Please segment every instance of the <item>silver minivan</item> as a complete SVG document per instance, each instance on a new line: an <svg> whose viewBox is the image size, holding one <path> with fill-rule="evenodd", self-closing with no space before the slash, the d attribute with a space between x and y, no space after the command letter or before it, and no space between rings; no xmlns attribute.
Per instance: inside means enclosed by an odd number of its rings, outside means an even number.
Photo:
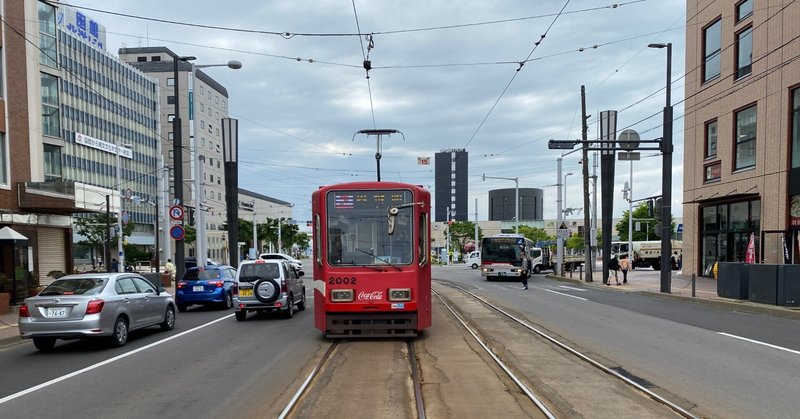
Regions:
<svg viewBox="0 0 800 419"><path fill-rule="evenodd" d="M236 279L233 289L233 297L235 316L238 321L244 321L248 312L279 311L284 318L292 318L296 310L303 311L306 307L305 287L301 278L305 273L301 270L293 269L288 261L276 259L269 260L258 259L242 261L238 268Z"/></svg>

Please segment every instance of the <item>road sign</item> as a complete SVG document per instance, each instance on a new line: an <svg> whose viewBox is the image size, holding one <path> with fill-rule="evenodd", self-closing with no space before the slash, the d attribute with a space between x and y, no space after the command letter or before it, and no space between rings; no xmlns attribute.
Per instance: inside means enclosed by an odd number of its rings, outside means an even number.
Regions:
<svg viewBox="0 0 800 419"><path fill-rule="evenodd" d="M183 239L185 235L185 229L180 225L175 225L170 228L170 235L174 240L179 241Z"/></svg>
<svg viewBox="0 0 800 419"><path fill-rule="evenodd" d="M570 230L568 229L563 229L559 228L557 231L557 237L565 239L570 237Z"/></svg>
<svg viewBox="0 0 800 419"><path fill-rule="evenodd" d="M128 211L126 210L127 211L123 211L121 218L122 223L126 225L127 225L130 219L130 217Z"/></svg>
<svg viewBox="0 0 800 419"><path fill-rule="evenodd" d="M169 210L170 218L174 220L181 220L184 218L185 212L182 206L178 205L172 205Z"/></svg>
<svg viewBox="0 0 800 419"><path fill-rule="evenodd" d="M683 231L683 224L681 223L676 225L676 232L678 233L682 233Z"/></svg>
<svg viewBox="0 0 800 419"><path fill-rule="evenodd" d="M638 133L634 130L630 129L624 129L620 134L618 139L620 148L627 150L635 150L639 146L640 142L640 137Z"/></svg>

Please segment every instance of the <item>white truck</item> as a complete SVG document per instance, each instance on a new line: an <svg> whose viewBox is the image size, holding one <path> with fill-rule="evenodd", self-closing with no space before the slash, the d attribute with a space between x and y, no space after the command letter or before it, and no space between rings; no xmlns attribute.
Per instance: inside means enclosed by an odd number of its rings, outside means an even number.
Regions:
<svg viewBox="0 0 800 419"><path fill-rule="evenodd" d="M632 244L633 255L632 262L633 267L651 267L655 270L660 270L661 256L661 240L655 241L633 241ZM628 255L628 242L617 241L612 243L612 256L617 256L618 258L623 255ZM676 252L682 255L682 241L672 239L671 244L670 255ZM673 262L672 269L677 269Z"/></svg>

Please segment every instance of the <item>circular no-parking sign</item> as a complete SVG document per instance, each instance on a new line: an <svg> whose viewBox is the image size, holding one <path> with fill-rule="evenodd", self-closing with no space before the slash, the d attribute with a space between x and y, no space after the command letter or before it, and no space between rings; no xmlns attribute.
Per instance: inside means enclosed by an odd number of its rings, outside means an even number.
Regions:
<svg viewBox="0 0 800 419"><path fill-rule="evenodd" d="M175 225L170 228L170 236L175 240L181 240L184 238L185 234L185 229L180 225Z"/></svg>

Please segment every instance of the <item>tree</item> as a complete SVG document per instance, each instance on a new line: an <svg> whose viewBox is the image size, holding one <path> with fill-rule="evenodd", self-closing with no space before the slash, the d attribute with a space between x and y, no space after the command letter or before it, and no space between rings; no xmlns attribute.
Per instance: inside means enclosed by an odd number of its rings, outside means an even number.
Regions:
<svg viewBox="0 0 800 419"><path fill-rule="evenodd" d="M114 212L107 217L107 213L96 213L86 217L78 218L75 223L78 231L85 239L78 242L79 245L87 246L91 249L92 259L92 265L95 269L95 249L102 255L106 238L107 227L114 228L117 224L116 214ZM134 223L128 223L123 225L122 233L123 239L130 236L134 228ZM118 237L116 231L112 234L110 246L114 247ZM111 253L116 255L116 252Z"/></svg>
<svg viewBox="0 0 800 419"><path fill-rule="evenodd" d="M197 232L195 228L186 224L184 227L185 234L183 239L184 243L189 245L193 250L197 248L196 244L197 236Z"/></svg>
<svg viewBox="0 0 800 419"><path fill-rule="evenodd" d="M570 250L582 251L585 247L584 240L582 236L575 234L566 239L565 243L565 247Z"/></svg>
<svg viewBox="0 0 800 419"><path fill-rule="evenodd" d="M542 241L555 240L555 237L551 236L548 236L545 230L541 228L522 225L519 226L519 233L525 237L531 240L535 243Z"/></svg>
<svg viewBox="0 0 800 419"><path fill-rule="evenodd" d="M451 247L453 247L454 254L456 249L461 253L465 253L465 246L469 241L474 241L475 227L475 223L468 221L454 221L450 226ZM480 228L478 228L478 240L483 236Z"/></svg>
<svg viewBox="0 0 800 419"><path fill-rule="evenodd" d="M649 215L647 203L641 201L633 210L634 231L633 232L633 241L658 240L660 232L656 232L656 227L660 220L655 219ZM624 211L622 218L616 225L616 228L619 233L620 241L628 241L629 215L629 211ZM641 231L635 230L637 221L642 226ZM671 222L672 232L675 228L674 216L672 217Z"/></svg>

